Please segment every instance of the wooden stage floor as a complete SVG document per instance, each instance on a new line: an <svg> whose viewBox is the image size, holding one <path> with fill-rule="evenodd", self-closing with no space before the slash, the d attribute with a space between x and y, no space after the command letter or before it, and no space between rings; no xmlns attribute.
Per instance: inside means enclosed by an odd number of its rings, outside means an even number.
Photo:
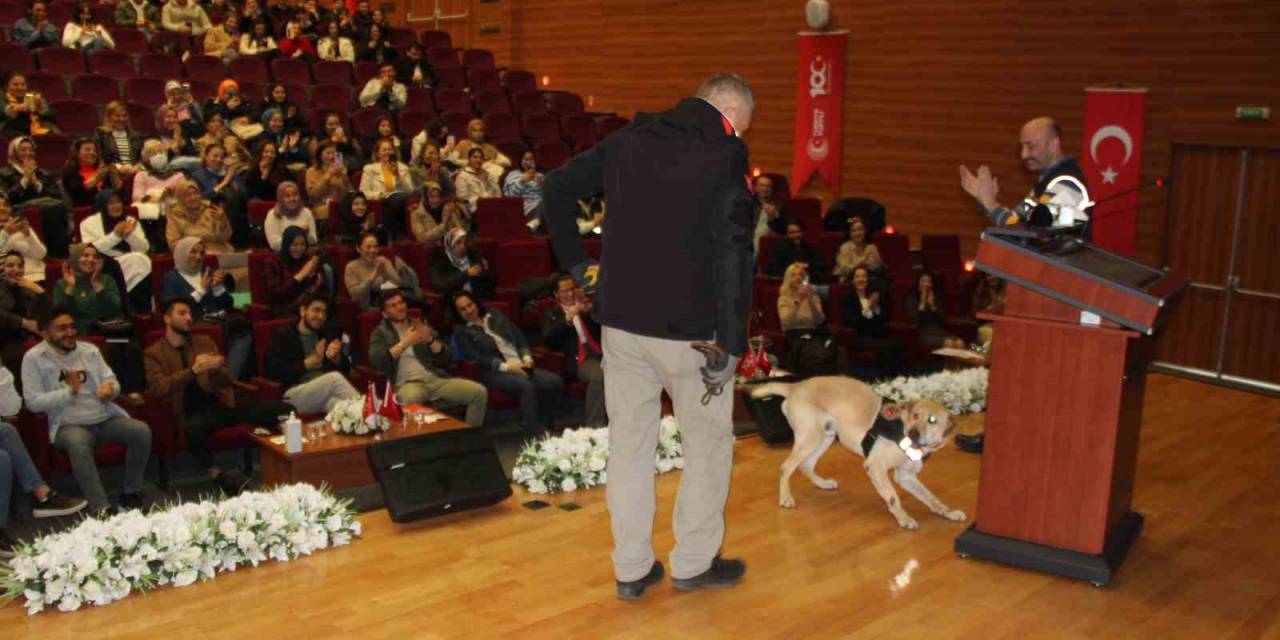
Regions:
<svg viewBox="0 0 1280 640"><path fill-rule="evenodd" d="M16 602L0 609L0 637L9 638L515 638L1020 638L1280 638L1280 401L1156 374L1150 378L1134 506L1147 515L1146 529L1113 583L1106 588L955 557L951 543L964 526L939 519L901 491L909 511L922 522L919 532L899 531L872 490L851 453L833 448L820 468L840 481L839 490L823 493L796 475L797 510L777 507L776 471L787 450L767 447L754 437L737 443L725 554L748 560L748 577L734 589L687 594L674 591L666 580L636 603L616 600L609 559L610 537L603 489L550 499L554 503L576 501L582 510L522 509L523 494L496 508L400 528L382 510L363 515L366 537L350 546L291 562L241 570L195 586L136 595L108 607L28 617ZM973 514L980 458L948 448L932 458L921 477L944 501ZM663 560L671 548L670 513L679 473L660 476L656 547Z"/></svg>

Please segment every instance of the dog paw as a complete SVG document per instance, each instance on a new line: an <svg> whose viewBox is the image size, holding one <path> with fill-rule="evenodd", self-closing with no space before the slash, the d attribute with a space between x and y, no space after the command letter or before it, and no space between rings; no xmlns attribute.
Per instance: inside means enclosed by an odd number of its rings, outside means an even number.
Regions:
<svg viewBox="0 0 1280 640"><path fill-rule="evenodd" d="M954 522L964 522L967 518L966 514L962 511L957 509L953 509L941 514L945 518Z"/></svg>
<svg viewBox="0 0 1280 640"><path fill-rule="evenodd" d="M898 523L900 527L906 530L917 530L919 526L917 521L909 516L898 518Z"/></svg>
<svg viewBox="0 0 1280 640"><path fill-rule="evenodd" d="M794 508L796 504L794 498L790 496L780 498L779 503L780 507L787 508Z"/></svg>
<svg viewBox="0 0 1280 640"><path fill-rule="evenodd" d="M838 488L838 482L833 479L820 479L813 482L817 487L823 490L833 490Z"/></svg>

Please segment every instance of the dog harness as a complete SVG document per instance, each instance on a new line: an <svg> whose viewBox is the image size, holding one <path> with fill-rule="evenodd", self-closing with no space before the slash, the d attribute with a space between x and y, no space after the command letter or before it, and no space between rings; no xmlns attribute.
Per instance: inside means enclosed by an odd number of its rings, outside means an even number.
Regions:
<svg viewBox="0 0 1280 640"><path fill-rule="evenodd" d="M877 414L875 421L862 440L861 447L864 457L868 458L877 439L883 439L902 449L911 460L924 462L930 454L923 451L916 442L907 436L904 423L896 413L890 410L883 410Z"/></svg>

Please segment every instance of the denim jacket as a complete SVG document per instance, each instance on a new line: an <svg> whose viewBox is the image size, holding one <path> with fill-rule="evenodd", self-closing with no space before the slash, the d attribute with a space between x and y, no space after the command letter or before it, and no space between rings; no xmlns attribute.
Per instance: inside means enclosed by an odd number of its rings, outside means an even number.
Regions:
<svg viewBox="0 0 1280 640"><path fill-rule="evenodd" d="M62 369L52 358L53 347L45 340L26 352L22 362L23 393L27 409L34 413L43 413L47 414L51 443L62 423L63 409L73 401L70 389L61 379ZM70 356L79 359L79 368L87 373L87 380L82 384L81 393L94 393L104 380L113 383L115 395L121 391L115 374L106 363L97 347L90 343L80 342ZM114 402L106 402L108 414L115 417L126 416L127 412Z"/></svg>

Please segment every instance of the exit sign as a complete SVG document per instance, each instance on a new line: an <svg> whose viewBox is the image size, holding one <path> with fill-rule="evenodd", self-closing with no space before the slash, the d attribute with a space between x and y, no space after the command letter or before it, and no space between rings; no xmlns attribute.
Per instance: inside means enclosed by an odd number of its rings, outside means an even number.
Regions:
<svg viewBox="0 0 1280 640"><path fill-rule="evenodd" d="M1239 106L1236 110L1236 118L1243 120L1268 120L1270 117L1270 111L1269 107L1259 106Z"/></svg>

